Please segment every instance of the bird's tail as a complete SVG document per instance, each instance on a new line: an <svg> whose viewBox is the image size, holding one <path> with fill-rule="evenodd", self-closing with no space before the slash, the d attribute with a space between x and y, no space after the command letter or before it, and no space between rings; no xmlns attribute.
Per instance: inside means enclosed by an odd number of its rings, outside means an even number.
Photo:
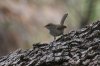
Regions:
<svg viewBox="0 0 100 66"><path fill-rule="evenodd" d="M68 12L66 15L65 13L61 20L61 23L59 24L63 25L65 20L68 15Z"/></svg>

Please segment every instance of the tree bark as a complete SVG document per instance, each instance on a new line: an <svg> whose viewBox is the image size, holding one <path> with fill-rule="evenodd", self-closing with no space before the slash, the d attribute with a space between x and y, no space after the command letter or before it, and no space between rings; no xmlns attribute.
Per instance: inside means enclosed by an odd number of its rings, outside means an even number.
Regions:
<svg viewBox="0 0 100 66"><path fill-rule="evenodd" d="M100 66L100 21L98 21L96 22L76 31L72 31L67 34L64 35L59 38L55 41L51 42L48 44L44 43L44 44L39 43L35 44L33 44L33 48L32 49L24 50L19 49L12 53L10 53L7 55L0 58L0 66Z"/></svg>

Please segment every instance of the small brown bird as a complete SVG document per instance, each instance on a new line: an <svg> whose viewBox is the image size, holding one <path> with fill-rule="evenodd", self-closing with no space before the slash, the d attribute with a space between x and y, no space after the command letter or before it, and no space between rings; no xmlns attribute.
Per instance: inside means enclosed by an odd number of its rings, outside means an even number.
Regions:
<svg viewBox="0 0 100 66"><path fill-rule="evenodd" d="M66 18L68 15L69 14L64 14L64 15L61 20L60 24L56 25L57 24L50 23L45 26L49 31L52 36L54 36L54 40L56 40L56 37L62 35L63 35L64 30L66 27L64 24L64 22Z"/></svg>

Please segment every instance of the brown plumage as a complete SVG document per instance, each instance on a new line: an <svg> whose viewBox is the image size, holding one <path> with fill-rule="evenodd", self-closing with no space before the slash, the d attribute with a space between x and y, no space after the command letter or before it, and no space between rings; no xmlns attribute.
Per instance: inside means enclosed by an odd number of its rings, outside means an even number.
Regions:
<svg viewBox="0 0 100 66"><path fill-rule="evenodd" d="M64 22L66 18L68 15L69 14L64 14L64 15L61 20L60 24L56 25L57 24L50 23L45 26L49 31L52 36L54 36L54 40L55 40L57 36L63 35L64 30L66 27L64 24Z"/></svg>

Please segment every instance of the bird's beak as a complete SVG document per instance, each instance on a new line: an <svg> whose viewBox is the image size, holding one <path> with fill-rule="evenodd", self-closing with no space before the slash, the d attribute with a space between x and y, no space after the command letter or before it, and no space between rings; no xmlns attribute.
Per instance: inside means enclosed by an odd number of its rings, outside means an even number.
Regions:
<svg viewBox="0 0 100 66"><path fill-rule="evenodd" d="M47 25L43 26L46 27L47 27Z"/></svg>

